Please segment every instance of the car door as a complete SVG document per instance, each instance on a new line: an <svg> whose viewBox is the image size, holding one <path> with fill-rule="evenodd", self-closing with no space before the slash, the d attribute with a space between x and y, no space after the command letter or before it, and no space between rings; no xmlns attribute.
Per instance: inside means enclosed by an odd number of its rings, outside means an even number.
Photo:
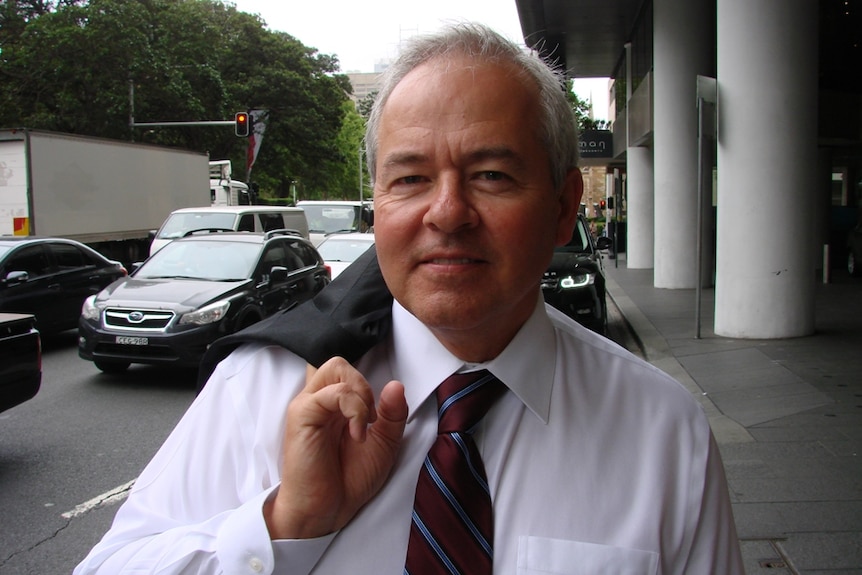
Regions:
<svg viewBox="0 0 862 575"><path fill-rule="evenodd" d="M67 243L50 243L48 247L56 264L55 281L59 288L59 298L56 322L65 329L70 329L77 326L83 302L88 297L98 292L111 281L109 277L105 277L98 261L78 246Z"/></svg>
<svg viewBox="0 0 862 575"><path fill-rule="evenodd" d="M297 270L301 267L302 263L299 257L294 254L285 240L281 239L276 239L268 242L264 249L258 266L255 272L255 284L258 290L258 297L266 316L283 309L288 309L295 306L300 300L296 297L298 289L295 279ZM272 273L272 268L277 266L287 268L287 276L275 277Z"/></svg>
<svg viewBox="0 0 862 575"><path fill-rule="evenodd" d="M48 250L42 242L22 246L8 254L0 268L0 276L3 280L0 290L0 309L11 312L30 313L36 316L38 330L45 332L56 331L58 324L57 318L62 306L60 300L60 286L55 282L54 271ZM13 281L8 275L17 272L26 272L26 276Z"/></svg>

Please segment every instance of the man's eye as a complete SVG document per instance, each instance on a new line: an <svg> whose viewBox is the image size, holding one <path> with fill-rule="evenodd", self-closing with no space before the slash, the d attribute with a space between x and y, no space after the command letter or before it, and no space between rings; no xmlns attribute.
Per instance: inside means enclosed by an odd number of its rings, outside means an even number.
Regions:
<svg viewBox="0 0 862 575"><path fill-rule="evenodd" d="M398 180L398 183L403 184L408 184L406 185L419 183L423 180L421 176L414 175L410 176L403 177Z"/></svg>
<svg viewBox="0 0 862 575"><path fill-rule="evenodd" d="M479 173L479 177L484 180L493 181L498 181L503 180L507 177L503 172L495 171L485 171Z"/></svg>

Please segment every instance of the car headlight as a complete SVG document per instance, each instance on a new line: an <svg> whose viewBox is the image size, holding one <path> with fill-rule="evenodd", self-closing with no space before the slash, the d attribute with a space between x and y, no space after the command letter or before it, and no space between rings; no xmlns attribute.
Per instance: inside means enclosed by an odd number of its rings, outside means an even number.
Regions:
<svg viewBox="0 0 862 575"><path fill-rule="evenodd" d="M96 295L91 295L85 299L82 305L81 315L84 319L89 321L98 322L100 318L101 308L96 305Z"/></svg>
<svg viewBox="0 0 862 575"><path fill-rule="evenodd" d="M561 279L559 284L562 289L571 289L583 287L594 284L595 280L595 273L578 273L580 274L566 276Z"/></svg>
<svg viewBox="0 0 862 575"><path fill-rule="evenodd" d="M230 300L223 300L208 305L195 311L183 315L178 322L179 325L204 325L217 322L224 318L230 306Z"/></svg>

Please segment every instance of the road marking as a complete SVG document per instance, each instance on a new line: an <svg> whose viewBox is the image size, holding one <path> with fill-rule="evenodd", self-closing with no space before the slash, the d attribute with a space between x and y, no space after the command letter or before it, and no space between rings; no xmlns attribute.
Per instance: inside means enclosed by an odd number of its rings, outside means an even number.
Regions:
<svg viewBox="0 0 862 575"><path fill-rule="evenodd" d="M62 514L62 518L69 519L80 516L90 511L99 507L121 501L127 497L129 492L135 481L134 479L125 484L121 485L78 505L73 509Z"/></svg>

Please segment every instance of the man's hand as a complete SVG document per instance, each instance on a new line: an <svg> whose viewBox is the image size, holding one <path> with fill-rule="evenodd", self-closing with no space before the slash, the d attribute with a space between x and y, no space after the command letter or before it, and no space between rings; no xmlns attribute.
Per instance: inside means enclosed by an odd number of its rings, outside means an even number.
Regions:
<svg viewBox="0 0 862 575"><path fill-rule="evenodd" d="M287 421L284 439L281 484L276 495L264 505L264 516L272 539L296 539L318 537L340 529L349 522L359 509L379 491L388 476L395 461L405 426L408 412L403 385L397 381L390 381L381 391L379 405L376 409L372 392L365 378L344 359L336 357L323 364L318 371L309 365L307 369L306 387L287 407Z"/></svg>

